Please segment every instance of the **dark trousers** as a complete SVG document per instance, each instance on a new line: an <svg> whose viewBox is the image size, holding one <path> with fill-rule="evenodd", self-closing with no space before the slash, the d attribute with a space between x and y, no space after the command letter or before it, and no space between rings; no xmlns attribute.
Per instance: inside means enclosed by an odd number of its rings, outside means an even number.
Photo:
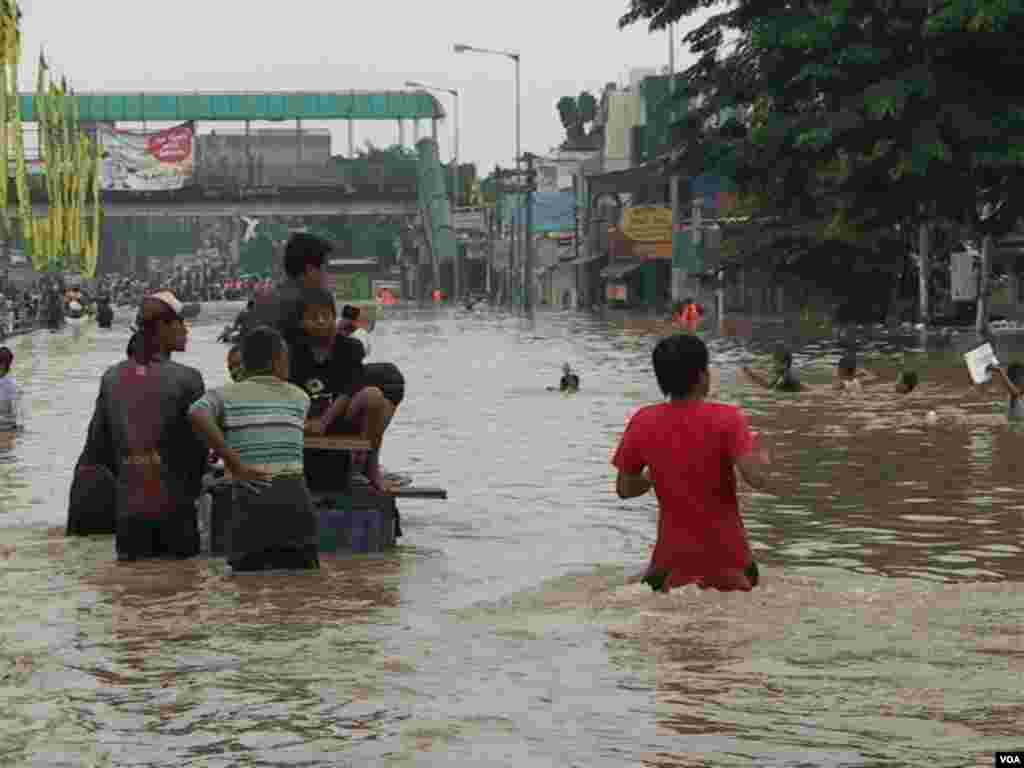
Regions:
<svg viewBox="0 0 1024 768"><path fill-rule="evenodd" d="M315 545L299 548L290 548L284 547L268 549L260 552L248 553L240 557L231 559L230 564L234 572L249 572L269 570L317 570L320 566L318 555L318 549Z"/></svg>
<svg viewBox="0 0 1024 768"><path fill-rule="evenodd" d="M160 557L184 559L196 556L200 553L200 540L195 512L193 508L191 515L177 515L165 520L150 520L120 516L117 521L116 542L117 557L119 561L128 561Z"/></svg>

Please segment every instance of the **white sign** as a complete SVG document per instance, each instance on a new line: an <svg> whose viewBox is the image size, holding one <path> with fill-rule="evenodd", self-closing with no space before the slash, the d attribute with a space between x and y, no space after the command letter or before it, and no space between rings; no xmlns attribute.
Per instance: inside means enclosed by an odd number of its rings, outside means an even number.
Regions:
<svg viewBox="0 0 1024 768"><path fill-rule="evenodd" d="M999 363L990 343L986 343L964 354L966 364L973 382L977 384L988 383L991 379L991 374L988 370L989 365L998 367Z"/></svg>
<svg viewBox="0 0 1024 768"><path fill-rule="evenodd" d="M950 273L951 297L953 301L973 301L977 299L978 293L978 273L976 258L980 255L976 250L969 249L965 251L952 253L950 257Z"/></svg>

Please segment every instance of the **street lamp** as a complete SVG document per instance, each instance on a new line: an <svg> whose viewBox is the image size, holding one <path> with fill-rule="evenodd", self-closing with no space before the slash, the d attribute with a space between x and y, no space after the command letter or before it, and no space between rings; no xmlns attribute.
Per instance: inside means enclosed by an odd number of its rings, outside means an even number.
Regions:
<svg viewBox="0 0 1024 768"><path fill-rule="evenodd" d="M515 169L520 171L521 155L521 91L520 68L520 56L519 52L498 50L477 47L464 44L457 43L452 45L455 54L468 53L477 53L501 56L511 59L515 65ZM513 234L512 248L513 252L512 256L514 260L515 239Z"/></svg>
<svg viewBox="0 0 1024 768"><path fill-rule="evenodd" d="M460 141L459 99L459 90L439 87L416 81L406 81L406 87L419 88L430 91L449 93L453 98L453 114L454 130L452 174L453 185L452 190L452 203L453 207L457 205L459 200L458 179Z"/></svg>
<svg viewBox="0 0 1024 768"><path fill-rule="evenodd" d="M517 171L519 168L521 149L520 145L521 113L520 68L520 54L517 52L487 49L463 44L453 44L453 51L458 54L469 52L503 56L512 60L515 65L515 159Z"/></svg>

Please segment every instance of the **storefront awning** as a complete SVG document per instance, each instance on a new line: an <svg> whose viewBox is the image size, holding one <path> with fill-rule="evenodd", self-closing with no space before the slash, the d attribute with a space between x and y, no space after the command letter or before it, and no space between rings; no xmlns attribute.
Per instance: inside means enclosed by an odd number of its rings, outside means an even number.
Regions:
<svg viewBox="0 0 1024 768"><path fill-rule="evenodd" d="M610 280L621 280L627 275L643 266L644 262L638 261L628 261L624 262L616 262L601 270L600 277Z"/></svg>

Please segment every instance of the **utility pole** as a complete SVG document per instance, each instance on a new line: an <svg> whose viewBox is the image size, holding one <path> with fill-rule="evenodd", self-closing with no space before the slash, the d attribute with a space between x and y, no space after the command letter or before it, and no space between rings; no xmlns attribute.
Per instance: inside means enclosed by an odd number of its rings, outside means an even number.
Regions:
<svg viewBox="0 0 1024 768"><path fill-rule="evenodd" d="M507 299L511 306L513 302L513 294L515 283L513 278L518 267L518 260L517 247L519 224L519 212L517 207L513 207L512 212L512 220L510 223L510 240L509 263L507 276L508 290L508 294ZM518 203L518 194L515 201Z"/></svg>
<svg viewBox="0 0 1024 768"><path fill-rule="evenodd" d="M526 197L525 230L524 286L523 296L524 300L524 310L530 312L533 308L533 271L534 251L533 228L533 200L536 189L536 171L534 167L535 156L528 152L525 156L526 164Z"/></svg>

